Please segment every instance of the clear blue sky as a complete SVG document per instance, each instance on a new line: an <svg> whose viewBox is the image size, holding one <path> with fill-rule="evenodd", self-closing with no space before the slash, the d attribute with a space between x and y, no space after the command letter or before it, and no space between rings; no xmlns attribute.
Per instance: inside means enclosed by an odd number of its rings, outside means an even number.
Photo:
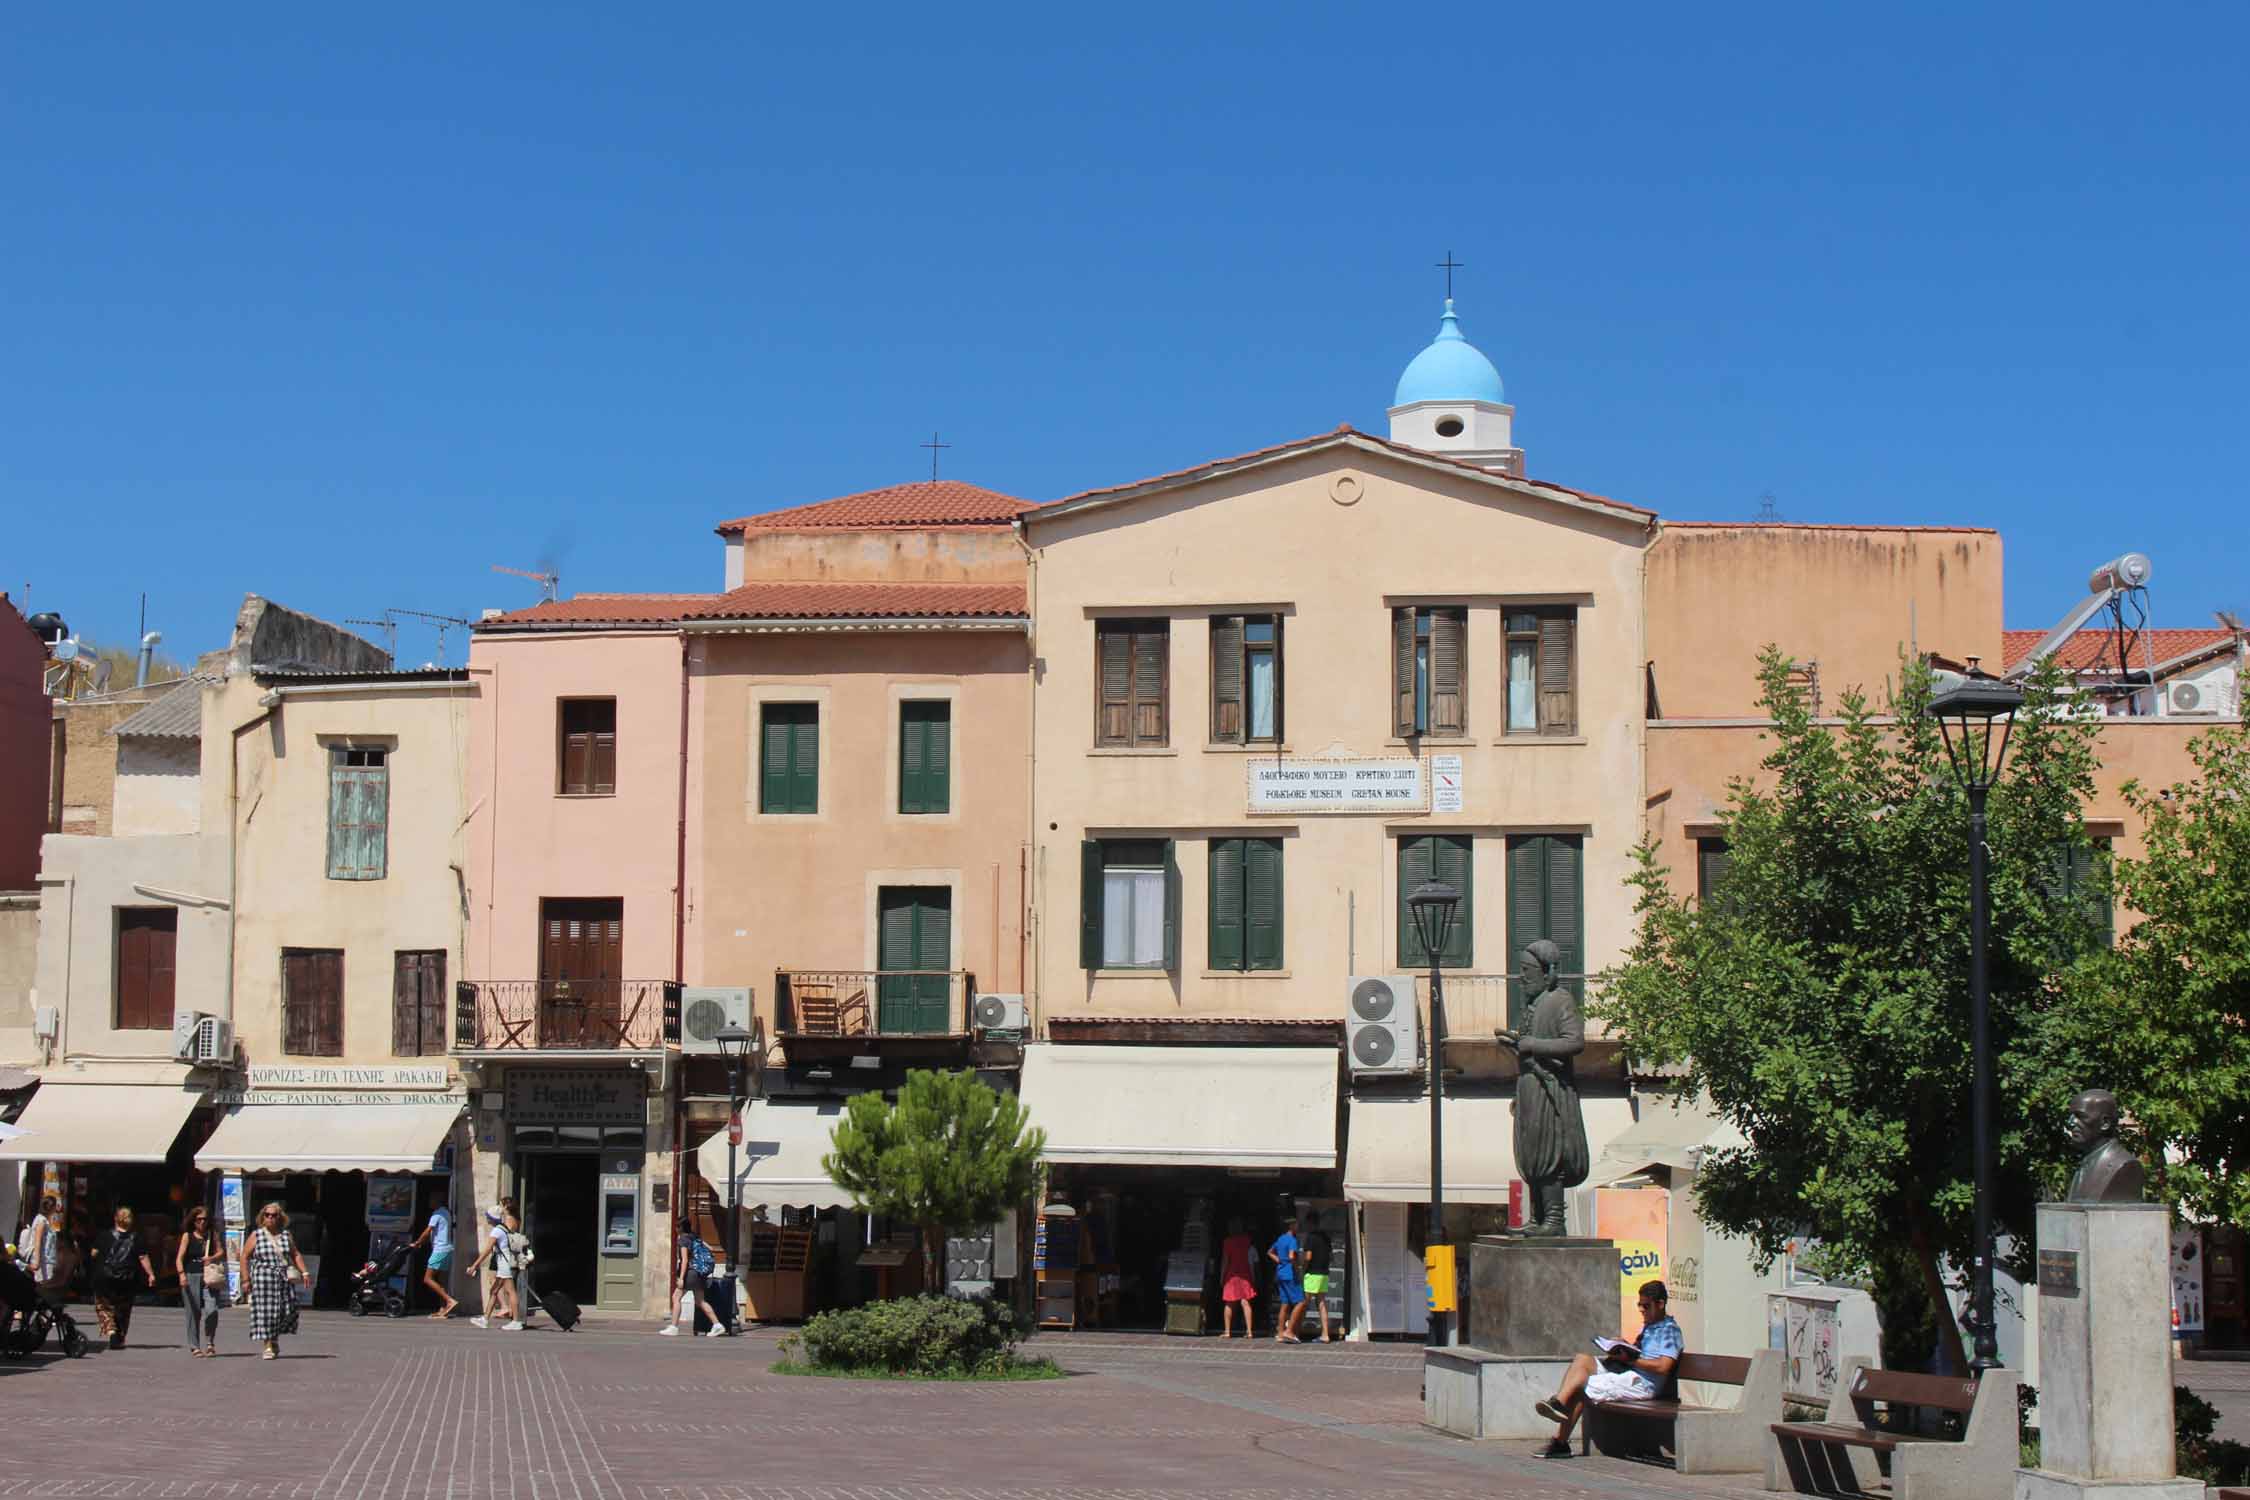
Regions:
<svg viewBox="0 0 2250 1500"><path fill-rule="evenodd" d="M943 431L945 474L1041 500L1351 423L1379 431L1395 375L1435 328L1443 252L1457 254L1466 329L1503 370L1532 473L1692 519L1750 518L1767 491L1787 519L1992 524L2006 530L2010 625L2045 626L2079 595L2089 567L2130 546L2154 555L2156 623L2208 624L2214 606L2250 607L2244 544L2250 8L1900 7L1244 6L1106 8L865 6L15 7L0 32L2 582L106 641L130 638L139 595L178 654L218 645L246 588L335 619L400 606L461 615L534 597L488 565L559 561L566 590L717 588L719 519L927 475L922 440Z"/></svg>

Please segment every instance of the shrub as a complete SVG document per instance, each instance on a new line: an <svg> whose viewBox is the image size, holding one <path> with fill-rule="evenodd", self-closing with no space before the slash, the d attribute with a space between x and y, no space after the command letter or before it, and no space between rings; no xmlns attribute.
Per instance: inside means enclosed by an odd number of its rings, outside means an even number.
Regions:
<svg viewBox="0 0 2250 1500"><path fill-rule="evenodd" d="M925 1375L1005 1371L1022 1330L1010 1308L997 1302L926 1294L818 1314L782 1345L782 1354L794 1358L800 1353L815 1368Z"/></svg>

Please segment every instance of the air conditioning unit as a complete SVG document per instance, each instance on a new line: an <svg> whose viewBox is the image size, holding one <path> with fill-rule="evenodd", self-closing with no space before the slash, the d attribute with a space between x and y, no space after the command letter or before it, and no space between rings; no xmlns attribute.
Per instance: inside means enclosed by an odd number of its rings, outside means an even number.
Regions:
<svg viewBox="0 0 2250 1500"><path fill-rule="evenodd" d="M718 1055L720 1051L716 1038L719 1032L731 1025L747 1030L753 1028L752 993L748 987L683 987L681 994L681 1052L687 1055Z"/></svg>
<svg viewBox="0 0 2250 1500"><path fill-rule="evenodd" d="M1347 1009L1347 1040L1351 1073L1355 1076L1405 1075L1419 1071L1418 1030L1414 977L1408 975L1351 977Z"/></svg>
<svg viewBox="0 0 2250 1500"><path fill-rule="evenodd" d="M2174 714L2198 714L2210 711L2204 688L2192 683L2175 683L2168 689L2169 711Z"/></svg>
<svg viewBox="0 0 2250 1500"><path fill-rule="evenodd" d="M195 1051L197 1031L201 1022L206 1018L205 1013L186 1011L176 1012L171 1041L171 1056L176 1062L191 1063L197 1061Z"/></svg>
<svg viewBox="0 0 2250 1500"><path fill-rule="evenodd" d="M972 1004L972 1026L979 1031L1009 1030L1020 1031L1026 1027L1026 1000L1023 994L979 994L974 997Z"/></svg>
<svg viewBox="0 0 2250 1500"><path fill-rule="evenodd" d="M193 1063L206 1066L226 1066L233 1061L234 1039L231 1021L220 1017L205 1015L198 1018L193 1039Z"/></svg>

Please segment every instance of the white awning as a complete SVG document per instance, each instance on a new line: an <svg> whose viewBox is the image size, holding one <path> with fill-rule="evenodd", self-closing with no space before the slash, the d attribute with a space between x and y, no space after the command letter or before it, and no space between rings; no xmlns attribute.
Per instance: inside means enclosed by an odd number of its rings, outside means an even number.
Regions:
<svg viewBox="0 0 2250 1500"><path fill-rule="evenodd" d="M1090 1164L1326 1169L1336 1164L1336 1094L1339 1053L1332 1048L1081 1045L1045 1043L1026 1047L1020 1090L1032 1124L1046 1131L1046 1160Z"/></svg>
<svg viewBox="0 0 2250 1500"><path fill-rule="evenodd" d="M826 1174L821 1162L831 1149L830 1134L844 1113L842 1102L795 1103L760 1100L750 1102L744 1110L743 1140L734 1157L742 1207L850 1208L855 1200ZM723 1128L698 1148L697 1167L723 1207L726 1198L729 1148L727 1134Z"/></svg>
<svg viewBox="0 0 2250 1500"><path fill-rule="evenodd" d="M1712 1144L1723 1144L1742 1139L1732 1126L1710 1111L1707 1103L1701 1099L1681 1105L1659 1097L1644 1100L1640 1117L1614 1139L1595 1162L1588 1185L1602 1186L1642 1174L1653 1166L1683 1173L1694 1171L1701 1150Z"/></svg>
<svg viewBox="0 0 2250 1500"><path fill-rule="evenodd" d="M199 1170L428 1172L435 1169L437 1155L465 1104L455 1096L428 1103L386 1104L351 1102L341 1094L336 1104L234 1104L194 1159Z"/></svg>
<svg viewBox="0 0 2250 1500"><path fill-rule="evenodd" d="M190 1112L205 1096L201 1087L148 1084L112 1085L43 1082L16 1122L25 1134L0 1145L0 1161L38 1160L71 1163L160 1163L165 1160Z"/></svg>
<svg viewBox="0 0 2250 1500"><path fill-rule="evenodd" d="M1344 1188L1346 1198L1372 1202L1425 1203L1430 1199L1430 1104L1426 1095L1407 1098L1354 1098L1351 1102ZM1449 1089L1443 1106L1445 1193L1448 1203L1505 1203L1518 1172L1513 1152L1514 1118L1512 1097L1457 1096ZM1581 1109L1591 1151L1598 1152L1631 1127L1630 1103L1623 1098L1583 1098Z"/></svg>

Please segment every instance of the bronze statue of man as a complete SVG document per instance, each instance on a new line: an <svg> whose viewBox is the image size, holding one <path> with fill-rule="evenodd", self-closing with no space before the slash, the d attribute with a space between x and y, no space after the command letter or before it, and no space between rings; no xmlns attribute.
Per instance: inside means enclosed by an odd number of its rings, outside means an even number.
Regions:
<svg viewBox="0 0 2250 1500"><path fill-rule="evenodd" d="M1517 1171L1527 1185L1531 1201L1524 1234L1557 1237L1565 1233L1565 1190L1583 1183L1589 1172L1589 1151L1574 1073L1575 1059L1585 1048L1584 1024L1575 994L1559 978L1560 950L1554 942L1542 938L1528 945L1518 959L1527 1025L1521 1033L1502 1029L1498 1038L1519 1056L1519 1077L1515 1105L1514 1142Z"/></svg>
<svg viewBox="0 0 2250 1500"><path fill-rule="evenodd" d="M2066 1201L2080 1203L2138 1203L2144 1200L2145 1169L2139 1158L2118 1139L2119 1107L2111 1091L2088 1088L2070 1101L2066 1137L2083 1155L2066 1192Z"/></svg>

